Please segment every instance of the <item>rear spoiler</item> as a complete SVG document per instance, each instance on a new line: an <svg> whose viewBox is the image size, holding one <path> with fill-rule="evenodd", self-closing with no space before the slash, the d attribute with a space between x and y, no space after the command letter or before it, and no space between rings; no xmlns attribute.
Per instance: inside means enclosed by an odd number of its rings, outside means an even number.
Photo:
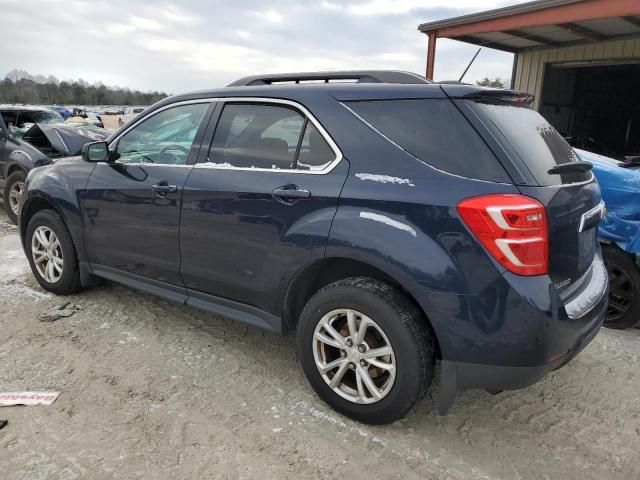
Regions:
<svg viewBox="0 0 640 480"><path fill-rule="evenodd" d="M321 83L350 82L359 83L383 83L406 84L428 84L433 83L425 77L411 72L386 70L360 70L356 71L338 71L316 72L290 73L248 76L237 80L228 85L228 87L269 85L280 84Z"/></svg>
<svg viewBox="0 0 640 480"><path fill-rule="evenodd" d="M504 104L509 104L530 105L533 101L535 97L529 93L506 89L498 89L463 85L443 84L442 87L446 94L452 98L459 98L472 100L483 103Z"/></svg>

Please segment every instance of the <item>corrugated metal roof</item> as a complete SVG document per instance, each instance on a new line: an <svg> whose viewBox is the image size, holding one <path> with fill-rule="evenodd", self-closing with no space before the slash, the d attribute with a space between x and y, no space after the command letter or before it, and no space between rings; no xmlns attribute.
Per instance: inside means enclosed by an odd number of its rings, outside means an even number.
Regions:
<svg viewBox="0 0 640 480"><path fill-rule="evenodd" d="M515 5L481 12L442 20L420 24L418 28L421 32L427 32L444 28L508 16L531 12L548 8L581 2L583 0L538 0Z"/></svg>
<svg viewBox="0 0 640 480"><path fill-rule="evenodd" d="M561 47L612 40L640 38L640 0L540 0L440 21L421 24L418 29L424 33L446 38L451 38L478 45L513 52L542 48Z"/></svg>

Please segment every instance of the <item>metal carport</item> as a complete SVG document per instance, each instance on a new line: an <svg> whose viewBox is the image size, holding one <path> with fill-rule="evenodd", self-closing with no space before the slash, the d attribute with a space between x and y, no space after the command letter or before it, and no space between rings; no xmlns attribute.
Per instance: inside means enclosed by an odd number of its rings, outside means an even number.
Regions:
<svg viewBox="0 0 640 480"><path fill-rule="evenodd" d="M640 149L640 0L540 0L440 21L421 24L418 29L429 37L426 76L433 79L437 38L447 38L514 53L511 87L535 95L533 107L539 111L561 132L572 137L595 138L595 143L602 143L601 153L616 155L629 154Z"/></svg>

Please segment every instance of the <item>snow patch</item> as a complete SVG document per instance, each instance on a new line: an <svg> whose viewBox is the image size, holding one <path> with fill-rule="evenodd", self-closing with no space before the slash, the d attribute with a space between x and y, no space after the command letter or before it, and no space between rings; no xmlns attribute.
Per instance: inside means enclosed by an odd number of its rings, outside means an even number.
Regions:
<svg viewBox="0 0 640 480"><path fill-rule="evenodd" d="M11 223L1 220L0 221L0 227L5 228L9 230L17 230L18 228L17 226Z"/></svg>
<svg viewBox="0 0 640 480"><path fill-rule="evenodd" d="M125 344L138 341L138 338L131 333L124 331L126 332L121 332L120 335L126 335L126 339L124 340L119 340L118 343L121 344Z"/></svg>
<svg viewBox="0 0 640 480"><path fill-rule="evenodd" d="M371 181L385 184L389 183L393 184L406 185L413 187L416 185L408 179L404 179L402 178L385 175L365 173L358 173L354 175L360 179L364 181Z"/></svg>
<svg viewBox="0 0 640 480"><path fill-rule="evenodd" d="M233 165L227 162L221 163L209 162L205 163L196 164L198 168L209 168L224 169L235 168Z"/></svg>
<svg viewBox="0 0 640 480"><path fill-rule="evenodd" d="M52 295L47 293L41 292L28 286L15 283L8 284L0 285L1 294L0 295L11 302L11 303L24 301L25 297L36 302L52 298Z"/></svg>

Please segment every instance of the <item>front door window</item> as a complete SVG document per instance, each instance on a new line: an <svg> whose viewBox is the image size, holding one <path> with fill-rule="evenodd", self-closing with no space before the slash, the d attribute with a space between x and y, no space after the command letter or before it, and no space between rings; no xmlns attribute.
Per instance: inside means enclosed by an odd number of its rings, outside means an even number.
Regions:
<svg viewBox="0 0 640 480"><path fill-rule="evenodd" d="M126 164L137 164L144 163L166 165L185 165L195 136L203 116L209 105L208 103L197 103L170 108L152 116L122 136L118 142L117 149L117 163Z"/></svg>

